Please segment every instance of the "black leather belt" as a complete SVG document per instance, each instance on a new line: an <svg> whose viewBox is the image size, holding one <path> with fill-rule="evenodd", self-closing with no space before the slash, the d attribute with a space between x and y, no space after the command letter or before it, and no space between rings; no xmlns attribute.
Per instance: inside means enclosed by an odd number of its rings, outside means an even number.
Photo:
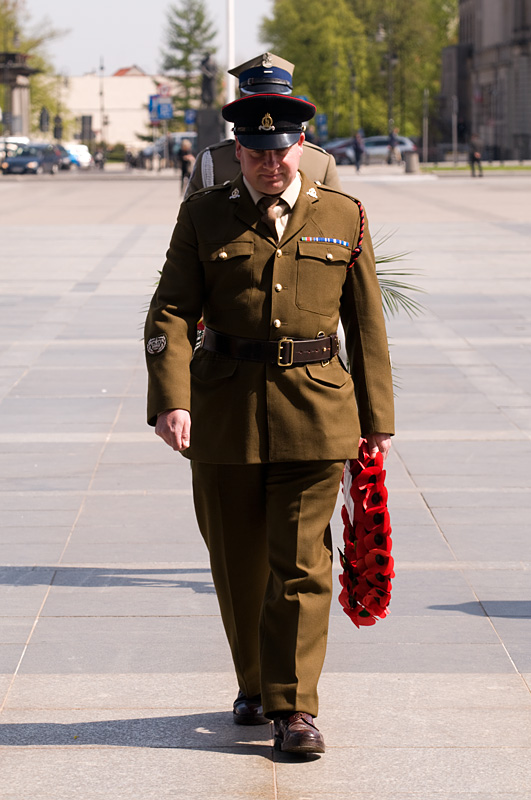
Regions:
<svg viewBox="0 0 531 800"><path fill-rule="evenodd" d="M205 327L202 342L202 347L207 350L239 359L271 363L286 367L296 364L303 364L322 361L328 361L339 352L340 345L337 333L313 339L302 340L285 337L271 341L250 339L242 337L231 336L217 332Z"/></svg>

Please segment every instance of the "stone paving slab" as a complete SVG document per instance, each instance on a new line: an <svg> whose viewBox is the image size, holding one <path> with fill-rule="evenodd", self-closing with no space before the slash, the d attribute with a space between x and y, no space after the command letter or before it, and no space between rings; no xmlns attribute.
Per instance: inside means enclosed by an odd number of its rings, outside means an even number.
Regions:
<svg viewBox="0 0 531 800"><path fill-rule="evenodd" d="M272 747L265 746L256 753L252 747L220 748L216 751L208 749L133 748L92 748L78 749L37 747L33 748L22 747L10 749L3 760L3 779L2 800L17 800L21 797L34 796L38 786L38 796L44 800L71 800L73 793L87 800L102 800L110 797L152 797L182 800L208 797L217 800L236 799L252 797L258 800L274 800L273 769L269 758Z"/></svg>
<svg viewBox="0 0 531 800"><path fill-rule="evenodd" d="M162 263L177 210L176 182L124 178L6 181L0 186L0 223L3 245L0 266L0 629L0 800L145 797L316 800L500 800L529 798L531 731L530 555L528 530L531 454L531 290L528 278L530 228L529 177L411 179L385 169L356 174L341 167L345 187L363 199L374 232L393 233L379 252L410 252L403 265L423 290L424 314L411 320L403 314L389 322L389 332L397 385L398 434L387 467L396 561L391 617L359 632L345 616L334 598L318 721L329 747L325 757L303 760L273 752L270 726L243 730L232 725L230 710L236 687L202 541L193 517L189 464L165 447L145 425L145 373L140 339L144 312ZM491 242L502 235L507 256L502 273ZM340 504L334 513L334 541L341 544ZM334 569L335 595L339 592L337 559Z"/></svg>

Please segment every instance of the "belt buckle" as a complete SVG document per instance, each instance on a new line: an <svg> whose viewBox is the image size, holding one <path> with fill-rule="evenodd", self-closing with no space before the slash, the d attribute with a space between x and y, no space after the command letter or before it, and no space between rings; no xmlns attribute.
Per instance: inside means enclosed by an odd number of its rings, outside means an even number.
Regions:
<svg viewBox="0 0 531 800"><path fill-rule="evenodd" d="M330 358L321 361L321 366L326 367L330 362ZM317 339L324 338L326 335L324 331L320 331L317 335Z"/></svg>
<svg viewBox="0 0 531 800"><path fill-rule="evenodd" d="M294 340L290 338L286 337L282 337L278 342L277 361L277 365L285 367L293 366L294 346ZM289 355L286 361L283 358L283 346L290 344Z"/></svg>

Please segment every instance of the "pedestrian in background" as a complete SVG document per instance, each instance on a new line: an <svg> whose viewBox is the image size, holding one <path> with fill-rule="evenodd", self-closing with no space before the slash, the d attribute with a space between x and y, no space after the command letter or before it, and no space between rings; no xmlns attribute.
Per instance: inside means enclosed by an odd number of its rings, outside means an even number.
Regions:
<svg viewBox="0 0 531 800"><path fill-rule="evenodd" d="M178 158L181 171L181 192L184 194L192 173L195 161L195 157L192 151L192 142L188 139L183 139L181 145Z"/></svg>
<svg viewBox="0 0 531 800"><path fill-rule="evenodd" d="M481 143L477 135L473 134L471 137L469 145L469 162L471 170L471 177L476 177L476 169L477 167L478 176L482 178L483 174L481 160Z"/></svg>
<svg viewBox="0 0 531 800"><path fill-rule="evenodd" d="M388 142L388 164L397 163L395 164L400 164L402 160L402 155L399 146L398 127L394 127L391 131L389 135Z"/></svg>
<svg viewBox="0 0 531 800"><path fill-rule="evenodd" d="M353 146L354 152L354 156L356 171L359 172L362 164L365 148L362 136L360 132L355 135Z"/></svg>

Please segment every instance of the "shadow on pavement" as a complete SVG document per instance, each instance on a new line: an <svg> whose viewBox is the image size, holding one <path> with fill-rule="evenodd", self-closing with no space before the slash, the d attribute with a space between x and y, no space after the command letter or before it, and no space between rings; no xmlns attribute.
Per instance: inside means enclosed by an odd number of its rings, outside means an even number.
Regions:
<svg viewBox="0 0 531 800"><path fill-rule="evenodd" d="M191 589L200 594L215 592L209 568L160 568L64 567L42 566L37 567L25 566L0 566L0 585L19 586L29 586L44 585L86 587L124 587L183 588ZM180 580L179 575L185 576L200 575L207 576L205 580Z"/></svg>
<svg viewBox="0 0 531 800"><path fill-rule="evenodd" d="M234 726L230 713L225 711L174 716L106 720L90 722L61 724L55 723L24 723L0 725L0 746L39 746L82 747L86 746L160 748L230 752L245 755L257 755L269 760L297 762L304 760L314 760L320 757L311 753L305 756L276 752L272 746L273 726L269 725L246 727Z"/></svg>
<svg viewBox="0 0 531 800"><path fill-rule="evenodd" d="M428 606L430 609L442 611L460 611L463 613L478 616L496 617L505 618L520 618L522 619L531 618L531 600L508 601L482 600L481 603L477 602L470 602L457 604L435 605Z"/></svg>

